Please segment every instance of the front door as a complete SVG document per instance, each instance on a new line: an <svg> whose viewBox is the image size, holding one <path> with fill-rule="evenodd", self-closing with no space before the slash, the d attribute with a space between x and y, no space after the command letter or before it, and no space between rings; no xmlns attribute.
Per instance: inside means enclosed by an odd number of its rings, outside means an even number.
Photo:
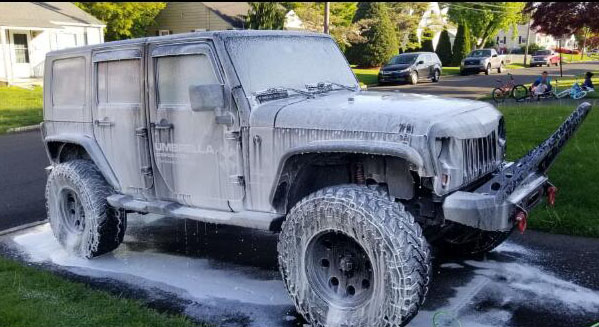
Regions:
<svg viewBox="0 0 599 327"><path fill-rule="evenodd" d="M156 194L159 198L172 200L187 206L228 210L227 193L226 159L223 152L226 146L224 135L226 127L216 123L216 111L192 111L189 92L191 86L211 84L223 84L223 80L216 64L214 53L209 43L201 43L167 44L163 45L155 44L150 45L148 50L151 58L148 62L148 75L150 95L150 126L152 138L152 148L154 157Z"/></svg>
<svg viewBox="0 0 599 327"><path fill-rule="evenodd" d="M145 91L143 45L138 45L120 49L100 50L93 53L94 99L93 107L94 133L97 141L113 170L121 185L121 193L132 195L140 199L146 198L153 182L151 171L145 102Z"/></svg>
<svg viewBox="0 0 599 327"><path fill-rule="evenodd" d="M29 53L30 36L28 32L10 31L10 35L12 47L13 63L13 74L15 78L29 78L31 75L31 69Z"/></svg>

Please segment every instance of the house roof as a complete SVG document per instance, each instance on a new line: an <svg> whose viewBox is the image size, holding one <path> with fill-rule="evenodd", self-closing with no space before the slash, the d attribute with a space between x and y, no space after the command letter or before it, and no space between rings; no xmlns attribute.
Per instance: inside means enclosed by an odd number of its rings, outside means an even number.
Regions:
<svg viewBox="0 0 599 327"><path fill-rule="evenodd" d="M225 20L235 25L242 22L244 18L247 14L250 8L249 4L246 2L202 2L203 6L204 5Z"/></svg>
<svg viewBox="0 0 599 327"><path fill-rule="evenodd" d="M75 6L74 4L66 2L0 2L0 26L26 27L55 28L61 25L60 23L76 24L99 25L106 25L96 18Z"/></svg>

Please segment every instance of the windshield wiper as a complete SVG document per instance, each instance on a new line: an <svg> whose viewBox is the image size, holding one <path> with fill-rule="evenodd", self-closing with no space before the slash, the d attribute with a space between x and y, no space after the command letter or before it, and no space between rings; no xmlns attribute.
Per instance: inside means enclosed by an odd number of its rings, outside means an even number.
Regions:
<svg viewBox="0 0 599 327"><path fill-rule="evenodd" d="M357 88L353 86L349 86L334 82L317 82L319 83L306 85L306 89L313 92L314 93L323 93L334 90L332 86L336 86L340 88L352 91L356 91Z"/></svg>
<svg viewBox="0 0 599 327"><path fill-rule="evenodd" d="M261 91L254 92L254 95L259 102L263 102L267 101L276 100L289 97L289 92L293 92L299 94L304 95L311 98L314 96L312 92L297 89L293 88L283 87L278 87L274 88L271 88Z"/></svg>

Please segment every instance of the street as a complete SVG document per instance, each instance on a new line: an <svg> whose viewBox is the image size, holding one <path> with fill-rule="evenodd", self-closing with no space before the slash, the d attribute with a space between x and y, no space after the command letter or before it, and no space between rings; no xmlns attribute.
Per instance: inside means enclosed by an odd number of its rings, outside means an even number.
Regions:
<svg viewBox="0 0 599 327"><path fill-rule="evenodd" d="M4 253L19 260L117 294L140 299L149 305L162 311L182 313L197 321L230 327L263 326L305 326L289 299L277 269L276 234L233 227L208 225L192 221L134 215L130 215L125 242L113 253L91 260L81 259L68 254L56 242L47 224L0 237L0 247ZM595 264L599 259L599 240L579 238L527 231L523 236L516 232L506 243L484 257L468 259L435 258L432 281L425 304L409 327L449 326L488 327L494 326L533 327L550 325L554 327L588 326L599 321L599 267Z"/></svg>
<svg viewBox="0 0 599 327"><path fill-rule="evenodd" d="M495 71L488 76L483 73L464 76L457 75L449 76L443 76L438 83L423 80L416 85L403 84L401 85L389 85L368 87L371 90L397 90L408 93L431 94L451 97L475 99L479 98L484 95L490 95L492 90L497 84L496 80L499 79L507 80L507 73L511 73L514 77L516 84L523 84L532 83L544 71L548 71L553 82L560 79L559 71L559 67L551 66L553 67L538 67L522 69L512 69L500 74ZM588 71L595 71L599 70L599 62L591 62L589 63L579 63L565 64L563 67L563 73L564 77L572 77L577 74L582 84L582 79L581 75Z"/></svg>

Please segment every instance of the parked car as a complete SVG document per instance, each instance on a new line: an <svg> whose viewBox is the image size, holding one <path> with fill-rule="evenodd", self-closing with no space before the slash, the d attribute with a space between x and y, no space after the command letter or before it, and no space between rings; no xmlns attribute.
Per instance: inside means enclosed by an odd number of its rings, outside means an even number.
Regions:
<svg viewBox="0 0 599 327"><path fill-rule="evenodd" d="M535 51L531 58L530 63L530 67L540 66L545 65L548 67L552 65L559 66L560 59L559 54L551 50L539 50Z"/></svg>
<svg viewBox="0 0 599 327"><path fill-rule="evenodd" d="M583 103L549 139L514 164L505 163L506 133L503 115L489 103L411 94L363 90L333 38L325 34L269 31L216 31L125 40L52 52L46 55L44 81L44 120L41 131L50 164L46 191L47 216L55 237L69 252L89 259L116 249L123 240L128 213L148 213L215 224L225 224L280 233L277 249L281 275L298 312L313 326L404 326L416 315L425 298L432 273L430 246L466 255L488 252L504 241L515 227L525 228L528 212L545 196L555 194L546 174L554 158L591 109Z"/></svg>
<svg viewBox="0 0 599 327"><path fill-rule="evenodd" d="M404 82L406 81L412 84L417 84L420 79L430 79L434 82L438 82L442 72L442 64L436 53L432 52L416 52L414 53L405 53L394 57L380 69L378 76L378 80L380 84L394 82Z"/></svg>
<svg viewBox="0 0 599 327"><path fill-rule="evenodd" d="M487 75L489 75L493 69L497 69L498 74L502 72L505 66L505 61L503 55L499 55L496 50L491 48L492 49L481 49L472 51L468 56L461 61L460 72L463 76L469 72L477 72L475 73L483 72Z"/></svg>

